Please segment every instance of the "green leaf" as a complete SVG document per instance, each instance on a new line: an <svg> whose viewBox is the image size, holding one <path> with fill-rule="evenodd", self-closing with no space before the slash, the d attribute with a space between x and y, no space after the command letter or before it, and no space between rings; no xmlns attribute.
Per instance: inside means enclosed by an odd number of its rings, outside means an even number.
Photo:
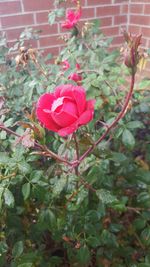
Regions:
<svg viewBox="0 0 150 267"><path fill-rule="evenodd" d="M150 244L150 227L148 227L142 231L141 235L141 239L144 245L149 246Z"/></svg>
<svg viewBox="0 0 150 267"><path fill-rule="evenodd" d="M0 152L0 164L9 164L7 163L11 160L10 159L7 154L8 153L2 152Z"/></svg>
<svg viewBox="0 0 150 267"><path fill-rule="evenodd" d="M150 86L150 80L148 79L144 79L139 83L138 88L141 89L146 88Z"/></svg>
<svg viewBox="0 0 150 267"><path fill-rule="evenodd" d="M5 127L9 127L12 126L13 122L13 118L9 118L8 120L4 122Z"/></svg>
<svg viewBox="0 0 150 267"><path fill-rule="evenodd" d="M6 188L4 192L4 200L6 205L10 207L13 207L14 205L14 197L10 190Z"/></svg>
<svg viewBox="0 0 150 267"><path fill-rule="evenodd" d="M24 161L20 162L19 161L18 167L20 171L22 174L26 174L30 173L31 169L30 165L26 162Z"/></svg>
<svg viewBox="0 0 150 267"><path fill-rule="evenodd" d="M18 257L23 253L23 241L19 241L15 243L13 249L12 248L12 253L13 257L17 258Z"/></svg>
<svg viewBox="0 0 150 267"><path fill-rule="evenodd" d="M0 241L0 254L6 253L8 249L8 246L6 242L4 241Z"/></svg>
<svg viewBox="0 0 150 267"><path fill-rule="evenodd" d="M80 264L85 265L83 264L88 264L90 260L90 252L88 248L89 247L83 246L85 247L81 247L77 252L77 259L79 260Z"/></svg>
<svg viewBox="0 0 150 267"><path fill-rule="evenodd" d="M127 148L132 149L133 148L135 144L135 140L134 137L131 132L127 129L125 129L122 135L122 141L123 143Z"/></svg>
<svg viewBox="0 0 150 267"><path fill-rule="evenodd" d="M0 140L5 140L7 135L6 131L2 130L1 132L0 130Z"/></svg>
<svg viewBox="0 0 150 267"><path fill-rule="evenodd" d="M99 189L101 190L97 190L96 193L97 197L102 201L102 203L106 204L111 203L117 201L116 197L111 194L110 191L103 189Z"/></svg>
<svg viewBox="0 0 150 267"><path fill-rule="evenodd" d="M30 183L25 183L22 187L22 193L25 201L28 197L29 197L30 193L31 186Z"/></svg>
<svg viewBox="0 0 150 267"><path fill-rule="evenodd" d="M100 247L101 242L100 244L100 239L98 237L94 236L90 236L87 240L88 244L94 248L98 247L99 245Z"/></svg>
<svg viewBox="0 0 150 267"><path fill-rule="evenodd" d="M146 220L138 218L139 219L137 219L133 222L133 226L134 226L136 230L140 230L144 228L146 224Z"/></svg>
<svg viewBox="0 0 150 267"><path fill-rule="evenodd" d="M150 185L150 171L142 170L144 169L139 169L137 175L136 174L137 179L148 185Z"/></svg>
<svg viewBox="0 0 150 267"><path fill-rule="evenodd" d="M53 188L53 192L54 196L57 196L61 193L65 186L67 181L67 178L64 176L61 177L61 178L57 180Z"/></svg>
<svg viewBox="0 0 150 267"><path fill-rule="evenodd" d="M30 262L28 262L26 263L20 264L16 267L32 267L34 265Z"/></svg>
<svg viewBox="0 0 150 267"><path fill-rule="evenodd" d="M150 267L150 264L148 263L141 263L136 266L138 267Z"/></svg>
<svg viewBox="0 0 150 267"><path fill-rule="evenodd" d="M56 17L55 11L51 12L48 16L48 21L50 25L54 24Z"/></svg>
<svg viewBox="0 0 150 267"><path fill-rule="evenodd" d="M111 160L115 162L122 162L126 160L127 158L123 153L113 152L110 154L112 155Z"/></svg>
<svg viewBox="0 0 150 267"><path fill-rule="evenodd" d="M144 125L143 124L141 121L131 121L127 123L126 126L126 127L130 129L143 128Z"/></svg>

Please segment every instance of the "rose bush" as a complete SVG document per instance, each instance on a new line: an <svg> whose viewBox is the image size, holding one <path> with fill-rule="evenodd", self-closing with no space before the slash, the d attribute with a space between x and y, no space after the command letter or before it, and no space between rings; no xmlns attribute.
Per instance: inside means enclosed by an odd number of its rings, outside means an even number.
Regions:
<svg viewBox="0 0 150 267"><path fill-rule="evenodd" d="M127 45L121 50L125 58L124 65L120 63L120 58L117 51L109 50L110 40L105 38L99 30L99 25L98 21L83 24L83 20L81 24L76 25L64 40L65 44L56 59L51 55L39 57L35 49L25 47L21 40L21 48L18 52L17 71L13 61L8 61L8 49L4 45L4 39L0 46L0 66L2 66L0 78L0 227L0 266L19 267L119 267L150 267L150 193L150 125L148 121L150 114L150 101L149 92L150 80L145 78L133 91L135 74L142 50L137 46L140 36L134 37L126 33L125 38ZM74 73L82 76L82 87L66 84L71 74L74 79ZM65 12L61 8L50 12L49 21L53 25L55 19ZM69 2L74 2L78 11L80 0L57 0L56 2L68 6ZM78 129L77 133L65 138L58 138L57 133L66 136ZM37 121L37 117L44 127L58 133L46 132ZM91 121L87 127L79 127ZM96 99L96 105L92 99ZM35 115L35 103L37 103Z"/></svg>
<svg viewBox="0 0 150 267"><path fill-rule="evenodd" d="M65 136L70 134L77 130L81 125L85 125L93 119L94 110L94 106L95 100L86 100L86 96L84 88L80 86L75 86L71 84L61 85L56 88L54 93L48 93L44 94L39 98L36 111L37 117L44 127L52 131L57 132L61 136Z"/></svg>

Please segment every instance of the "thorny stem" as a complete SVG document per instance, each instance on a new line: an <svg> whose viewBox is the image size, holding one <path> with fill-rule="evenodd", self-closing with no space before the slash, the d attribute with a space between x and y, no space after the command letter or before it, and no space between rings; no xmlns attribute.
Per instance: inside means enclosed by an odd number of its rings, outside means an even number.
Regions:
<svg viewBox="0 0 150 267"><path fill-rule="evenodd" d="M77 162L78 161L80 156L79 153L79 148L77 138L75 133L73 133L74 143L75 143L76 157ZM79 174L78 169L78 165L74 167L75 171L75 173L78 177Z"/></svg>
<svg viewBox="0 0 150 267"><path fill-rule="evenodd" d="M65 159L56 154L50 150L45 146L40 144L37 142L35 142L35 147L39 148L39 149L43 150L42 155L44 156L51 157L59 161L68 165L74 166L72 165L74 164L72 164ZM3 125L0 124L0 129L1 129L5 131L9 134L13 135L19 138L21 138L23 137L12 130L8 128Z"/></svg>
<svg viewBox="0 0 150 267"><path fill-rule="evenodd" d="M79 158L78 165L84 160L84 158L88 156L101 141L105 139L105 138L112 128L114 128L117 124L119 120L123 118L127 110L130 99L131 99L134 87L135 79L135 75L134 71L132 71L131 82L130 89L125 100L124 107L123 105L122 109L114 121L109 125L108 126L106 130L102 135L88 150Z"/></svg>

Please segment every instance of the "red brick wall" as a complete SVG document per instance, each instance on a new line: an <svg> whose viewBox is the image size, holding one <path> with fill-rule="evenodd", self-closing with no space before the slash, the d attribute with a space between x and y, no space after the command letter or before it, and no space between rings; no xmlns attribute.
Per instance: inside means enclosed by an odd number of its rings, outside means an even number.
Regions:
<svg viewBox="0 0 150 267"><path fill-rule="evenodd" d="M129 11L130 16L129 17L129 30L137 34L142 34L142 38L143 46L147 48L150 47L150 0L130 0Z"/></svg>
<svg viewBox="0 0 150 267"><path fill-rule="evenodd" d="M6 36L10 46L18 39L20 34L25 28L30 27L41 30L40 38L37 42L36 40L32 42L33 46L44 50L48 50L53 53L57 54L61 45L63 44L59 37L61 32L61 27L59 23L51 26L48 23L48 14L49 10L53 9L53 5L54 1L50 0L0 0L0 22L1 30L6 32ZM101 26L104 33L108 36L114 37L113 46L116 46L122 43L121 28L127 28L128 16L128 0L81 0L82 6L82 21L93 20L91 19L99 18L101 21ZM68 0L67 3L67 8L69 2L72 2Z"/></svg>

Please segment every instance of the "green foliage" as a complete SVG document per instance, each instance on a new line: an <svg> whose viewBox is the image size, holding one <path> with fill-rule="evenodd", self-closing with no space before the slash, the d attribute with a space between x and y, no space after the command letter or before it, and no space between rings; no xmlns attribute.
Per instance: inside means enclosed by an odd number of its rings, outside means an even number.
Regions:
<svg viewBox="0 0 150 267"><path fill-rule="evenodd" d="M0 131L0 250L0 266L21 267L55 267L59 266L84 267L94 266L99 267L146 267L150 266L150 153L150 126L148 119L150 115L149 96L145 87L149 86L149 80L144 79L134 92L132 108L128 110L125 116L104 140L96 146L92 153L87 156L78 168L79 176L73 168L42 154L36 143L34 147L22 146L23 142L17 135L24 135L26 128L30 129L39 145L45 145L49 149L70 161L76 159L75 143L72 137L61 138L56 134L43 129L39 124L34 115L34 104L43 92L52 92L56 85L67 83L69 74L76 71L76 63L80 63L82 74L82 85L86 89L87 97L96 99L94 120L87 125L78 129L77 136L80 156L99 138L110 123L117 117L128 89L127 83L129 74L123 65L120 66L119 51L109 51L111 39L107 40L99 29L99 22L95 21L85 25L76 35L72 32L60 54L57 59L50 61L52 55L42 58L37 56L38 68L31 59L26 66L16 66L14 58L8 61L8 49L3 38L1 42L0 51L0 64L2 68L0 79L0 99L0 124L11 129L16 135L10 134L4 130ZM60 8L49 14L49 23L53 24L56 18L63 15L64 10ZM31 30L21 34L20 45L32 37ZM61 61L68 60L71 66L62 76L62 68ZM65 1L55 1L58 4ZM75 83L69 79L69 83Z"/></svg>

